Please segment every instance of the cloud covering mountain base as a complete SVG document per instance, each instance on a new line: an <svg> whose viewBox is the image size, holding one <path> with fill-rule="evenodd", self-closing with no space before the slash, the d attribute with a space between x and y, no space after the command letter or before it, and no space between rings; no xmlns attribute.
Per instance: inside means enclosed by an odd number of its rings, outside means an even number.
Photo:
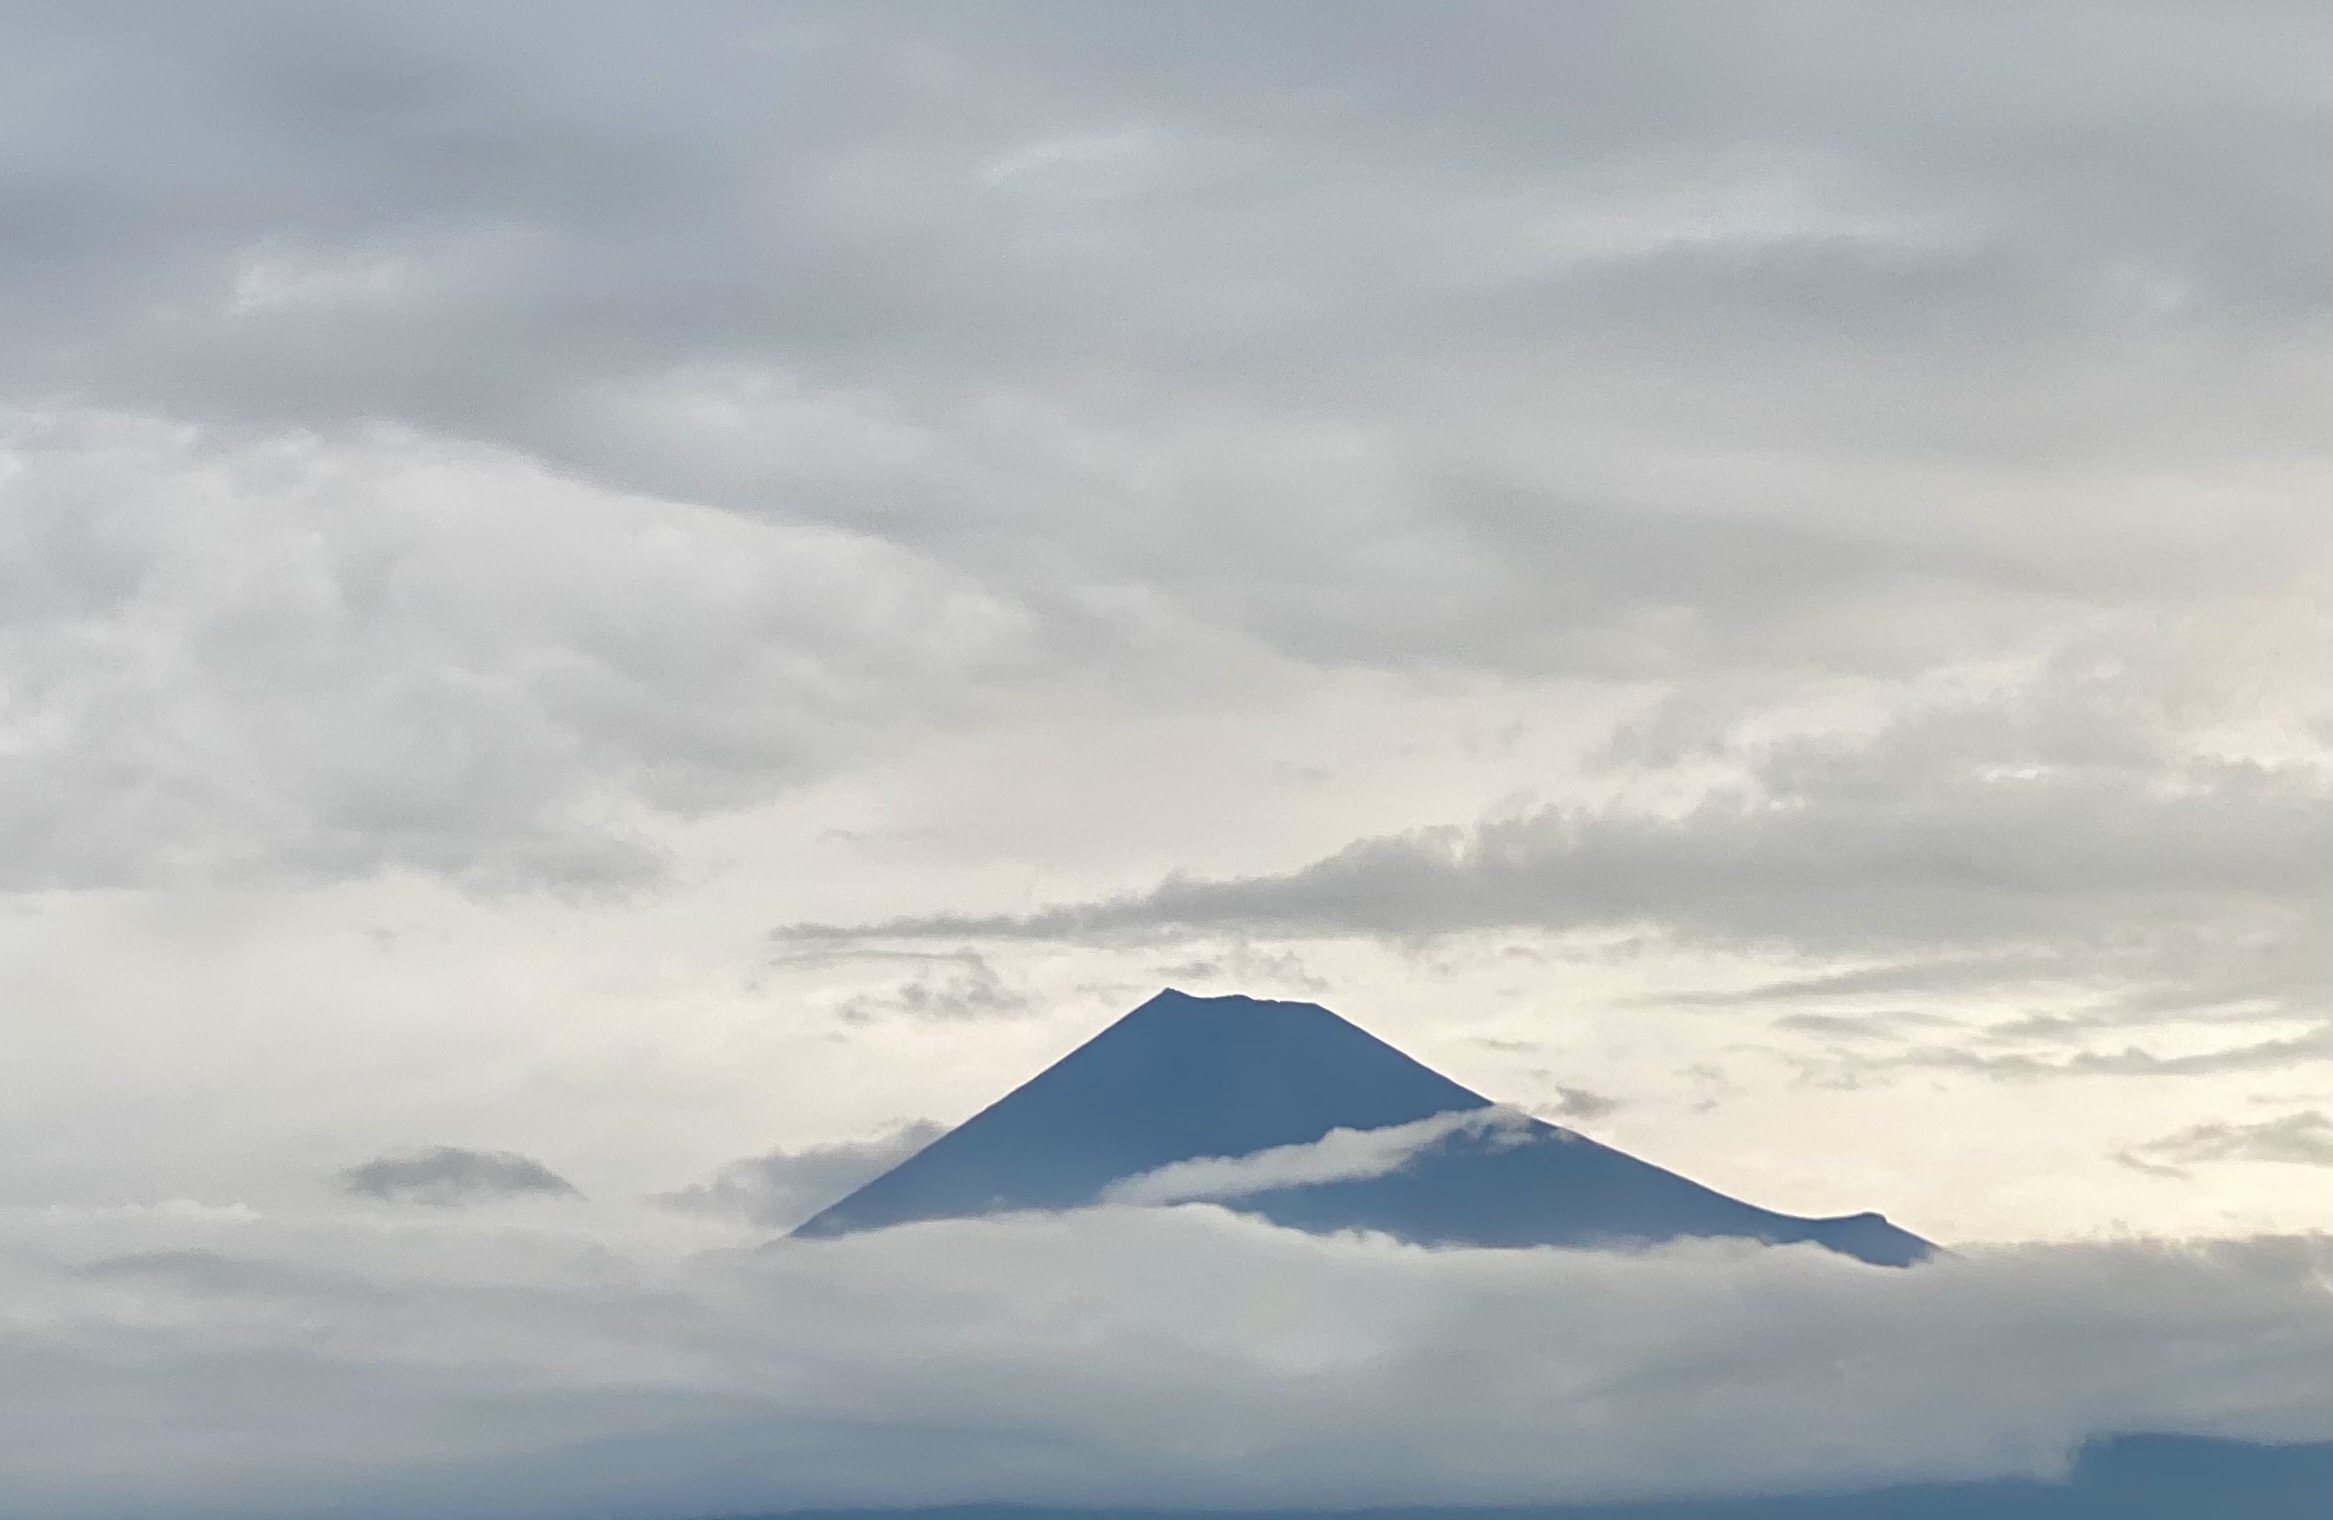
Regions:
<svg viewBox="0 0 2333 1520"><path fill-rule="evenodd" d="M2324 1239L1980 1247L1903 1272L1871 1268L1817 1249L1692 1243L1646 1252L1426 1250L1374 1236L1309 1237L1205 1205L1006 1216L771 1245L681 1212L525 1200L463 1213L349 1207L297 1216L202 1208L13 1211L5 1219L0 1514L44 1517L350 1513L386 1516L684 1516L824 1506L967 1502L1248 1507L1522 1503L1841 1490L1892 1483L2060 1474L2086 1438L2124 1430L2299 1442L2333 1434L2333 1394L2320 1374L2333 1347L2332 1249Z"/></svg>

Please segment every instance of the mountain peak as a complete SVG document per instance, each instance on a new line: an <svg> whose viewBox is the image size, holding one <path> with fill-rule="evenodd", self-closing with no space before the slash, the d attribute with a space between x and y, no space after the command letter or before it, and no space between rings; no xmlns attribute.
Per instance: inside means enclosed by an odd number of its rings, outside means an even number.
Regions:
<svg viewBox="0 0 2333 1520"><path fill-rule="evenodd" d="M796 1229L797 1236L832 1236L908 1222L1021 1209L1067 1209L1093 1204L1130 1179L1199 1160L1297 1154L1344 1134L1344 1151L1375 1156L1385 1169L1343 1175L1298 1165L1299 1184L1253 1188L1224 1205L1309 1230L1373 1229L1428 1243L1511 1245L1639 1242L1688 1235L1742 1236L1774 1242L1812 1240L1866 1260L1901 1265L1931 1248L1873 1213L1809 1220L1758 1209L1553 1125L1500 1111L1514 1122L1425 1122L1494 1108L1490 1099L1452 1081L1318 1004L1238 996L1197 997L1169 988L1149 999L994 1104ZM1388 1132L1417 1151L1388 1152L1355 1136Z"/></svg>
<svg viewBox="0 0 2333 1520"><path fill-rule="evenodd" d="M1129 1012L1065 1057L911 1158L801 1226L797 1235L831 1235L914 1220L1017 1208L1071 1208L1092 1202L1113 1182L1180 1161L1308 1143L1335 1129L1376 1130L1455 1110L1489 1106L1489 1100L1438 1074L1320 1005L1240 996L1197 997L1167 988Z"/></svg>

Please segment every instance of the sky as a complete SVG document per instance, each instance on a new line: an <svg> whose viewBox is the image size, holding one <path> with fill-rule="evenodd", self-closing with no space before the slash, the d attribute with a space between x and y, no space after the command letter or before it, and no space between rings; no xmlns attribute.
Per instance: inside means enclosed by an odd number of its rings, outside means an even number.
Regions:
<svg viewBox="0 0 2333 1520"><path fill-rule="evenodd" d="M2099 1420L2321 1439L2333 1416L2287 1376L2295 1346L2322 1357L2333 1034L2333 592L2327 523L2333 17L2318 3L1237 3L21 4L0 23L0 1265L23 1309L0 1345L6 1483L48 1513L259 1513L361 1490L388 1515L549 1491L515 1453L683 1430L638 1470L707 1472L718 1505L1049 1495L1325 1503L1355 1452L1398 1449L1481 1498L1552 1494L1513 1421L1401 1423L1478 1346L1473 1412L1541 1375L1484 1328L1593 1290L1659 1303L1683 1340L1605 1345L1615 1389L1696 1357L1775 1379L1844 1293L1887 1356L2065 1322L2162 1403L2071 1373L2022 1405L1940 1372L1927 1444L1799 1452L1757 1424L1771 1392L1611 1447L1595 1493L1641 1492L1697 1431L1711 1486L2034 1469ZM1963 1254L1923 1287L1838 1288L1830 1264L1683 1248L1624 1281L1594 1261L1507 1262L1288 1240L1201 1206L752 1251L1165 987L1318 1000L1471 1088L1773 1209L1877 1211ZM1163 1260L1223 1286L1219 1317L1175 1296L1018 1349L974 1335ZM1031 1380L1015 1440L901 1469L870 1409L961 1432L1002 1367ZM721 1465L776 1410L833 1462ZM1296 1279L1352 1311L1231 1348ZM2163 1371L2255 1309L2225 1386ZM1126 1431L1185 1430L1177 1494ZM1768 1330L1716 1325L1717 1301L1771 1305ZM143 1477L95 1454L134 1425ZM1244 1392L1187 1410L1208 1367Z"/></svg>

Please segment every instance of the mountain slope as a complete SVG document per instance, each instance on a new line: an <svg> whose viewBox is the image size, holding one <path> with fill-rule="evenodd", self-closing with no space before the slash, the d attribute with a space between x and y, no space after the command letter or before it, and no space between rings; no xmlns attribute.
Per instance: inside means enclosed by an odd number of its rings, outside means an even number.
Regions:
<svg viewBox="0 0 2333 1520"><path fill-rule="evenodd" d="M2013 1479L1922 1483L1846 1493L1497 1507L1409 1506L1340 1511L1290 1510L1203 1511L975 1504L923 1509L791 1511L759 1520L2205 1520L2320 1520L2333 1511L2333 1447L2322 1443L2275 1445L2195 1437L2134 1436L2096 1441L2083 1450L2065 1482Z"/></svg>
<svg viewBox="0 0 2333 1520"><path fill-rule="evenodd" d="M1064 1209L1095 1203L1110 1185L1195 1158L1240 1156L1318 1141L1334 1130L1378 1130L1491 1108L1490 1100L1451 1081L1320 1006L1235 997L1195 998L1171 990L1159 994L998 1102L796 1229L801 1237L831 1236L912 1221L1018 1209ZM1686 1236L1737 1236L1778 1243L1810 1240L1868 1261L1900 1266L1928 1254L1929 1245L1872 1214L1808 1220L1756 1208L1551 1124L1525 1121L1455 1127L1385 1174L1280 1187L1222 1199L1226 1206L1305 1230L1375 1229L1420 1242L1504 1246L1654 1241Z"/></svg>

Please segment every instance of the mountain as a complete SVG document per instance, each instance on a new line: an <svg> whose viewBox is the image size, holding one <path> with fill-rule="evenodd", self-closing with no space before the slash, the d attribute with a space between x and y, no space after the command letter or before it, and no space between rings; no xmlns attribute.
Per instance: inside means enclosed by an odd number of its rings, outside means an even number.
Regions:
<svg viewBox="0 0 2333 1520"><path fill-rule="evenodd" d="M789 1511L760 1520L2320 1520L2333 1511L2333 1446L2319 1441L2276 1446L2193 1436L2116 1436L2084 1447L2062 1484L2029 1478L1994 1478L1973 1483L1917 1483L1839 1494L1773 1494L1755 1499L1639 1499L1631 1504L1520 1504L1516 1506L1408 1506L1349 1511L1169 1511L1160 1508L1040 1508L1023 1504L953 1504L944 1508L889 1508L885 1511Z"/></svg>
<svg viewBox="0 0 2333 1520"><path fill-rule="evenodd" d="M1810 1241L1878 1265L1910 1265L1934 1248L1873 1213L1806 1219L1754 1207L1557 1126L1509 1113L1318 1005L1234 997L1201 998L1165 990L1005 1097L797 1228L797 1237L833 1236L913 1221L1086 1206L1135 1179L1181 1163L1307 1146L1309 1154L1257 1159L1244 1180L1221 1194L1186 1192L1308 1232L1370 1228L1422 1243L1510 1246L1648 1242L1691 1236L1743 1237L1773 1243ZM1365 1163L1338 1172L1333 1157L1367 1149L1373 1138L1400 1163L1373 1175ZM1404 1135L1344 1137L1316 1148L1333 1131L1384 1131L1406 1126Z"/></svg>
<svg viewBox="0 0 2333 1520"><path fill-rule="evenodd" d="M1053 1508L1000 1504L975 1504L924 1509L792 1511L760 1520L2204 1520L2320 1520L2333 1511L2333 1447L2322 1443L2264 1444L2196 1437L2125 1436L2095 1442L2082 1451L2064 1482L2021 1479L1925 1483L1843 1493L1510 1507L1404 1507L1361 1510L1185 1511L1121 1508Z"/></svg>

